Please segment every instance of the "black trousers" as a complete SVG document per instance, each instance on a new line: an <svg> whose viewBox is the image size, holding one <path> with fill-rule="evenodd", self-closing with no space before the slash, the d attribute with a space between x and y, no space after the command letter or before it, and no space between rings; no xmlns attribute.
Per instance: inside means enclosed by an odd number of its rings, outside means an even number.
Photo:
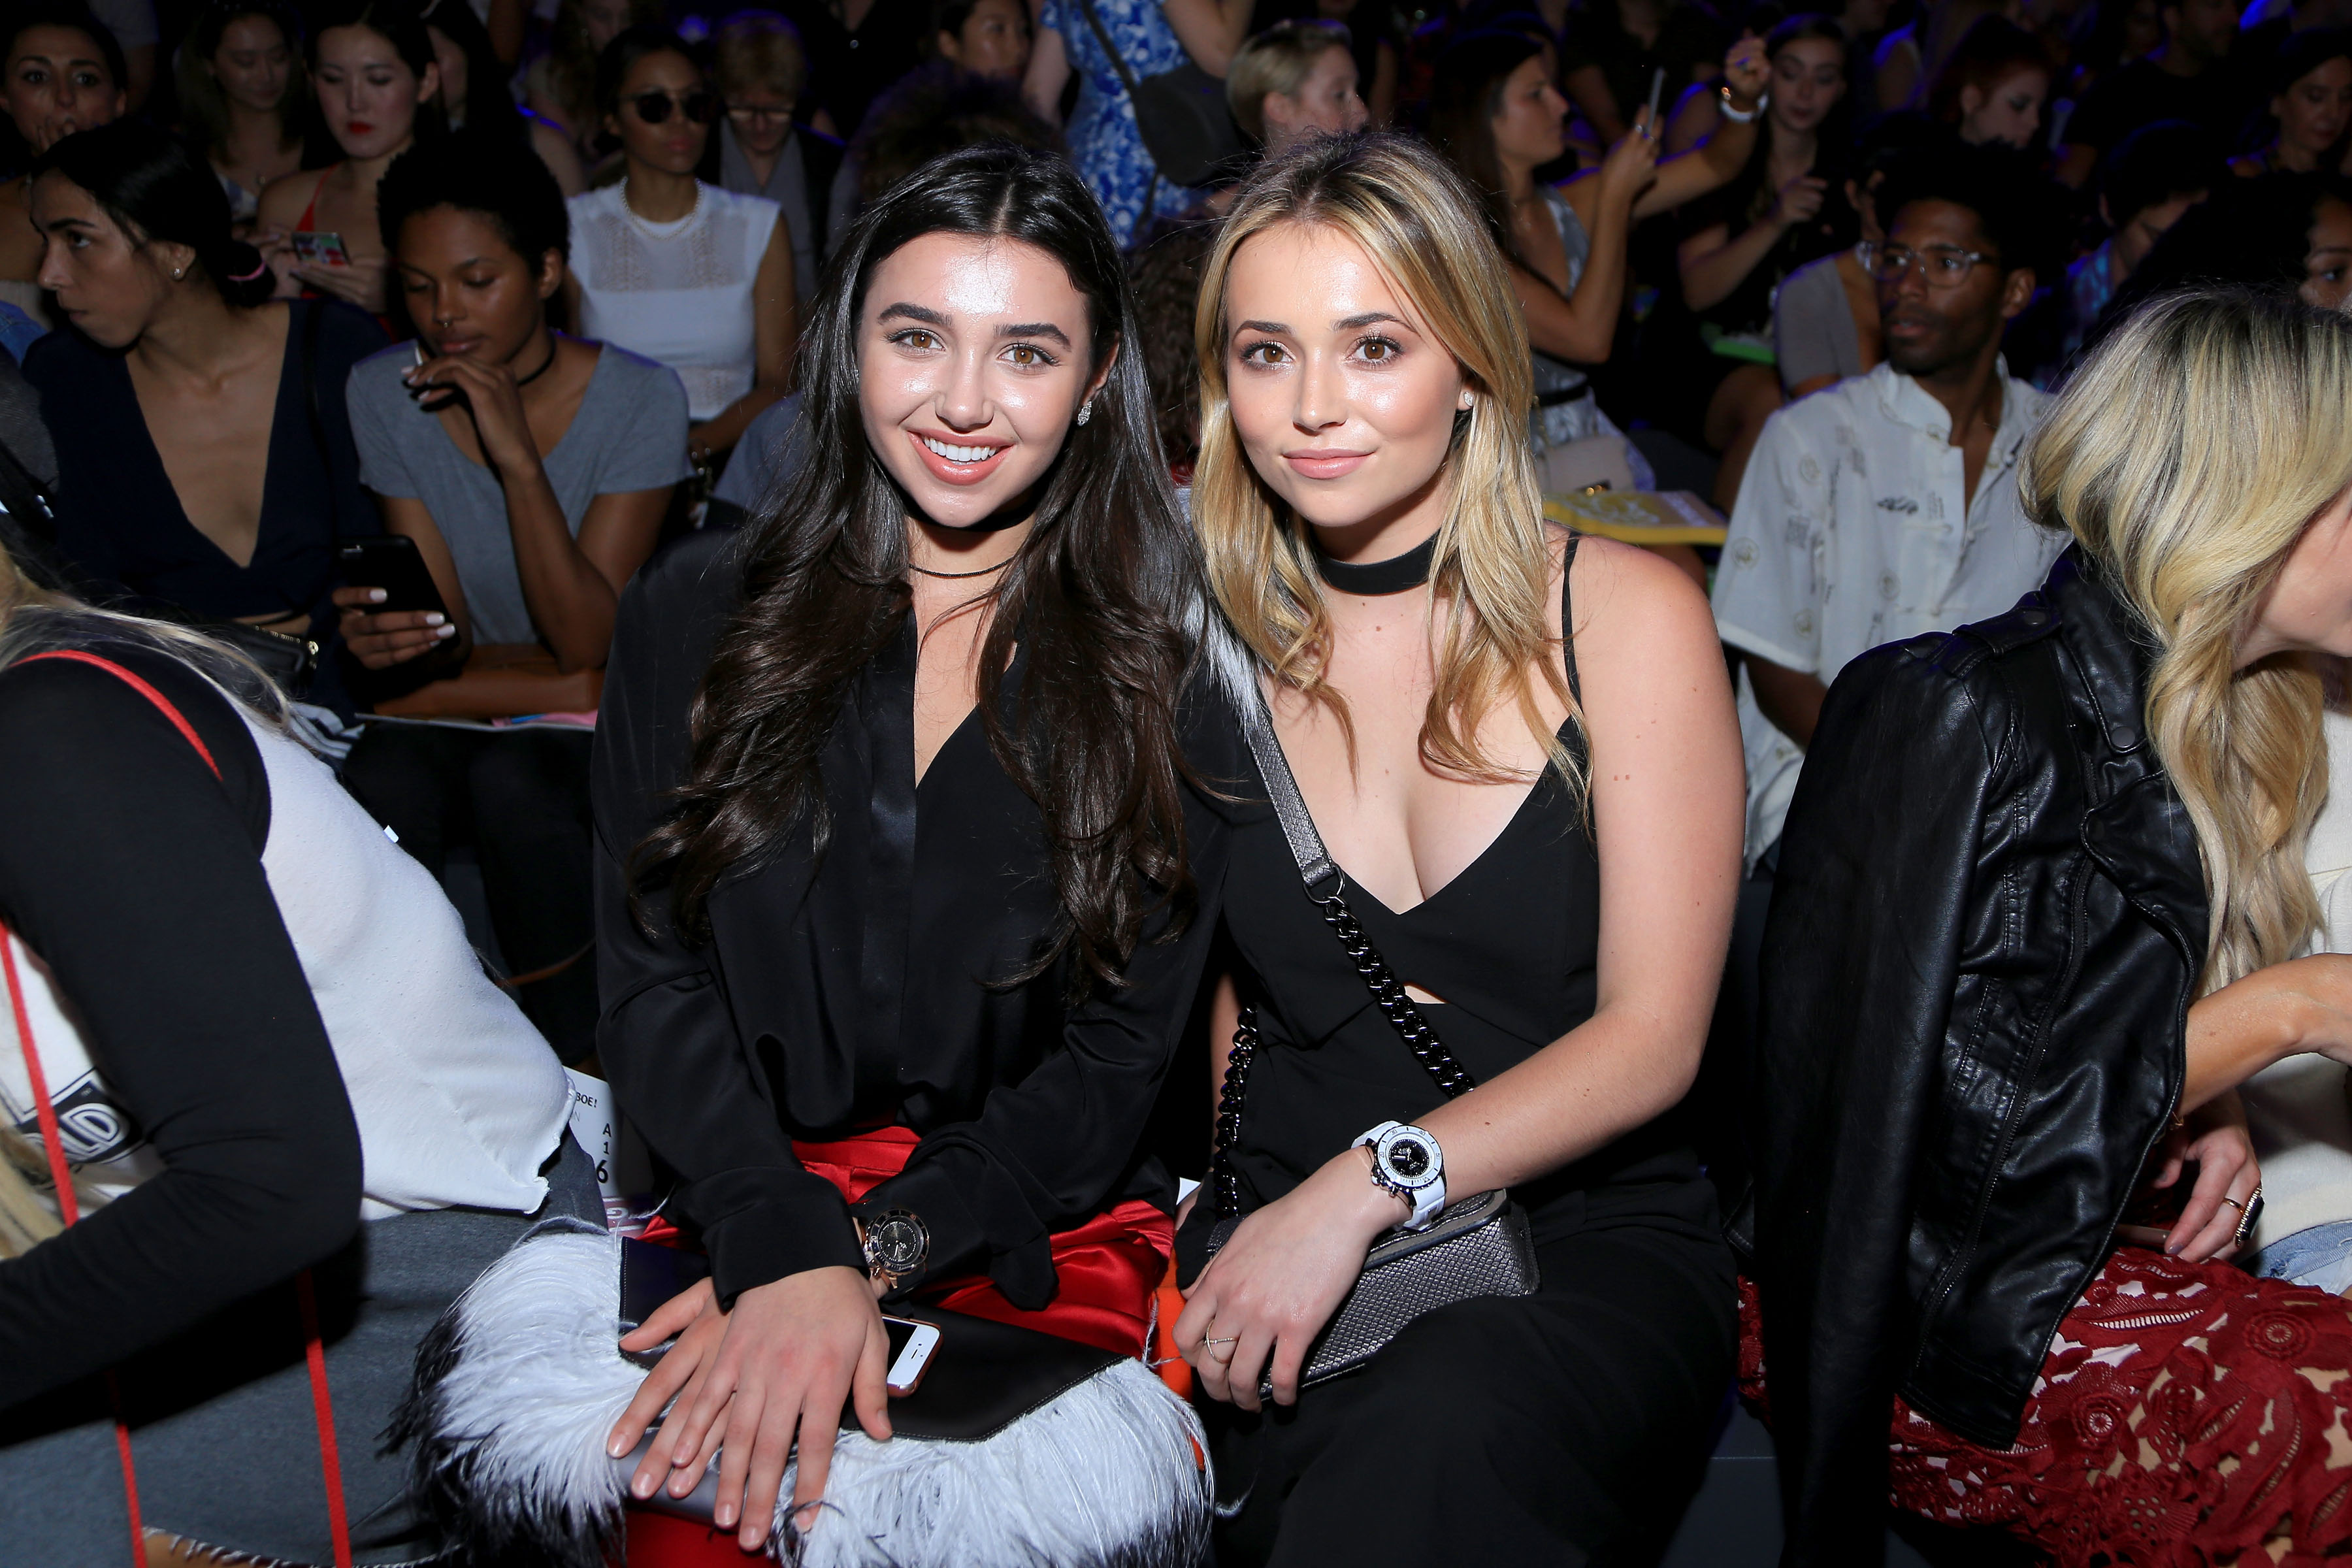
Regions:
<svg viewBox="0 0 2352 1568"><path fill-rule="evenodd" d="M1728 1250L1710 1234L1633 1225L1584 1230L1538 1247L1542 1287L1529 1298L1474 1300L1420 1317L1361 1371L1302 1392L1297 1405L1255 1416L1204 1401L1220 1494L1219 1563L1362 1567L1367 1563L1619 1564L1655 1563L1703 1476L1709 1439L1736 1365L1736 1279Z"/></svg>
<svg viewBox="0 0 2352 1568"><path fill-rule="evenodd" d="M342 780L356 798L398 835L401 845L439 879L450 847L470 843L478 858L490 919L521 1007L565 1062L576 1062L593 1052L597 1007L591 900L590 732L541 727L495 732L401 724L372 723L344 762Z"/></svg>

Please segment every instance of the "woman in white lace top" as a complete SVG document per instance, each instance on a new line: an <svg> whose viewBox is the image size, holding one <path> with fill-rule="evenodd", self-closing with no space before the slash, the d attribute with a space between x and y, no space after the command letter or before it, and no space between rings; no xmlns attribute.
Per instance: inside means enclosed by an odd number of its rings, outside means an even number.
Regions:
<svg viewBox="0 0 2352 1568"><path fill-rule="evenodd" d="M624 145L627 173L620 183L569 199L573 263L563 290L577 331L664 363L677 373L686 388L694 426L689 442L698 460L730 449L752 418L786 390L796 329L792 237L773 200L727 192L693 176L720 110L718 99L682 42L665 29L639 26L619 34L598 58L598 95L609 128Z"/></svg>

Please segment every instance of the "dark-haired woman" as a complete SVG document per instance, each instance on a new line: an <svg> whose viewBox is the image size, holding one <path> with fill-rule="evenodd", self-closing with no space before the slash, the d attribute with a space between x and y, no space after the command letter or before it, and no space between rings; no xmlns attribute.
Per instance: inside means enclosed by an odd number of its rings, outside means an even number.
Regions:
<svg viewBox="0 0 2352 1568"><path fill-rule="evenodd" d="M1996 142L2021 149L2032 145L2041 129L2053 79L2053 66L2046 44L2037 35L1997 14L1979 19L1962 40L1928 90L1925 108L1933 119L1950 127L1963 143Z"/></svg>
<svg viewBox="0 0 2352 1568"><path fill-rule="evenodd" d="M375 219L375 184L390 163L416 140L420 125L438 130L439 66L413 0L346 0L339 9L329 12L312 40L310 64L320 114L343 157L340 163L275 180L262 194L257 216L257 242L281 277L281 291L325 294L359 306L390 323L385 247ZM331 254L307 258L291 236L310 233L336 242Z"/></svg>
<svg viewBox="0 0 2352 1568"><path fill-rule="evenodd" d="M349 400L364 485L377 499L387 531L415 540L448 612L373 613L382 586L355 583L335 593L353 654L373 671L402 668L450 683L446 700L484 718L499 711L489 693L468 701L466 671L543 647L553 654L556 678L604 666L620 592L653 550L675 483L685 477L686 404L676 375L624 350L553 332L546 305L562 281L569 246L562 196L541 163L518 139L468 131L396 159L379 187L382 219L418 343L376 355L351 373ZM541 726L499 733L376 724L352 751L344 780L437 876L450 844L469 837L478 849L492 922L520 1000L566 1062L593 1050L596 997L589 922L588 731ZM552 681L509 699L508 715L578 708Z"/></svg>
<svg viewBox="0 0 2352 1568"><path fill-rule="evenodd" d="M74 0L35 0L10 10L0 47L0 101L23 148L36 157L74 132L110 123L125 110L124 66L121 50L110 34ZM0 300L18 308L46 328L56 324L39 276L42 242L30 221L30 174L0 185Z"/></svg>
<svg viewBox="0 0 2352 1568"><path fill-rule="evenodd" d="M352 366L383 344L383 332L362 314L333 301L267 303L272 282L256 250L231 238L227 202L215 175L179 142L143 124L126 121L63 139L34 166L33 217L47 245L41 275L73 329L49 334L28 353L26 366L58 441L61 481L57 500L59 546L94 582L121 590L144 607L250 623L331 643L337 539L379 531L359 479L341 389ZM320 659L312 700L347 713L351 705L331 650Z"/></svg>
<svg viewBox="0 0 2352 1568"><path fill-rule="evenodd" d="M851 230L811 330L802 417L812 448L842 460L803 465L778 505L738 542L706 534L654 564L625 599L595 755L603 1060L633 1121L683 1178L676 1207L709 1247L715 1279L659 1310L628 1348L680 1337L610 1436L625 1455L674 1394L679 1402L635 1475L636 1495L690 1491L722 1440L717 1521L761 1544L797 1426L796 1522L817 1532L848 1524L816 1513L844 1416L884 1437L886 1339L877 1300L936 1300L1137 1356L1171 1247L1171 1180L1139 1144L1203 966L1223 869L1223 826L1194 779L1234 776L1232 711L1187 684L1192 555L1161 471L1118 257L1097 204L1058 159L995 146L940 158L866 211ZM929 1237L870 1274L860 1226L900 1209Z"/></svg>
<svg viewBox="0 0 2352 1568"><path fill-rule="evenodd" d="M292 734L284 704L257 671L192 632L88 610L61 595L13 517L0 516L0 1551L13 1568L153 1564L338 1561L324 1475L337 1476L352 1563L385 1565L436 1560L446 1547L408 1505L406 1462L381 1438L436 1318L537 1218L602 1221L592 1162L564 1137L570 1086L520 1014L483 973L451 906ZM36 1062L63 1134L44 1146ZM321 1426L331 1420L337 1464L322 1467ZM305 1338L325 1381L315 1394Z"/></svg>
<svg viewBox="0 0 2352 1568"><path fill-rule="evenodd" d="M466 129L527 141L567 196L586 188L586 176L576 147L563 132L540 117L522 113L509 90L509 69L501 62L488 28L464 0L425 0L422 12L438 68L442 115L449 131Z"/></svg>
<svg viewBox="0 0 2352 1568"><path fill-rule="evenodd" d="M583 332L667 364L685 382L695 427L691 446L698 462L730 451L751 419L788 389L797 328L793 239L773 200L723 190L695 176L723 107L687 44L663 27L632 27L614 39L598 59L596 85L606 129L621 142L627 174L621 182L571 199L575 256L563 288L569 313Z"/></svg>
<svg viewBox="0 0 2352 1568"><path fill-rule="evenodd" d="M1713 499L1727 510L1763 422L1781 403L1770 347L1772 300L1780 282L1800 266L1853 244L1857 222L1843 194L1843 137L1822 132L1846 92L1845 40L1838 24L1822 16L1797 16L1775 27L1764 43L1770 73L1761 130L1744 166L1730 182L1679 214L1681 306L1654 317L1644 337L1655 382L1652 400L1683 412L1686 431L1722 456ZM1677 118L1678 136L1705 131L1720 112L1703 103Z"/></svg>
<svg viewBox="0 0 2352 1568"><path fill-rule="evenodd" d="M1568 105L1548 76L1539 44L1517 31L1478 31L1456 38L1439 58L1429 123L1433 142L1486 202L1490 224L1503 246L1532 349L1537 405L1530 432L1539 453L1612 437L1631 468L1615 481L1648 488L1649 470L1601 411L1583 367L1609 359L1624 297L1630 225L1712 191L1748 159L1762 79L1760 51L1752 37L1736 41L1725 58L1727 79L1719 90L1735 110L1730 121L1687 154L1658 162L1656 129L1636 116L1636 128L1614 146L1601 169L1558 186L1538 184L1534 172L1563 155ZM1591 459L1570 455L1548 463L1550 489L1574 488L1567 466Z"/></svg>
<svg viewBox="0 0 2352 1568"><path fill-rule="evenodd" d="M302 54L304 34L298 14L279 0L215 0L197 18L175 64L180 102L190 131L221 181L241 234L257 217L260 193L269 183L298 172L305 155L303 127L310 94Z"/></svg>
<svg viewBox="0 0 2352 1568"><path fill-rule="evenodd" d="M2347 127L2352 127L2352 29L2310 29L2292 34L2281 46L2268 75L2273 92L2267 107L2275 132L2258 149L2231 161L2232 173L2248 177L2274 173L2338 172L2352 160L2344 146Z"/></svg>

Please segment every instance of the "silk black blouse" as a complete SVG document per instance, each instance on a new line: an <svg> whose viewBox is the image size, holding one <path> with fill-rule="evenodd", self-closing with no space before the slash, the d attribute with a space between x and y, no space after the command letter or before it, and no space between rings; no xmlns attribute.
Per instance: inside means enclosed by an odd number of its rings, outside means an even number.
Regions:
<svg viewBox="0 0 2352 1568"><path fill-rule="evenodd" d="M763 862L726 878L709 900L710 942L690 949L670 934L660 893L645 900L657 932L649 938L631 918L624 868L688 758L688 707L739 586L731 538L693 535L644 570L623 599L599 721L594 773L601 1056L624 1111L682 1180L675 1200L703 1234L721 1301L797 1271L862 1262L844 1198L796 1159L791 1144L896 1123L921 1135L905 1171L869 1194L860 1212L903 1206L922 1217L932 1237L925 1278L985 1271L1016 1306L1041 1309L1056 1288L1047 1237L1130 1197L1172 1207L1172 1181L1139 1144L1201 980L1223 887L1227 826L1210 793L1188 787L1184 826L1198 900L1186 931L1171 942L1155 919L1117 991L1066 1007L1067 958L1024 984L1007 983L1034 960L1059 911L1038 809L996 763L976 715L951 734L917 786L912 737L914 647L911 625L858 677L819 764L832 837L819 856L803 820ZM1239 734L1229 708L1200 685L1180 711L1187 756L1204 781L1239 777Z"/></svg>

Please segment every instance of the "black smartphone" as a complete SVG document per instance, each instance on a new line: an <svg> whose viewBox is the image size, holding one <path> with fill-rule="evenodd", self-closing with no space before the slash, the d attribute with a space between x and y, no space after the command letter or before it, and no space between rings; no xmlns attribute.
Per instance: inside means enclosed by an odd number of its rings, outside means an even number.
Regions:
<svg viewBox="0 0 2352 1568"><path fill-rule="evenodd" d="M382 588L388 597L371 613L426 611L447 615L446 606L413 540L397 534L348 542L338 549L345 583L351 586Z"/></svg>

